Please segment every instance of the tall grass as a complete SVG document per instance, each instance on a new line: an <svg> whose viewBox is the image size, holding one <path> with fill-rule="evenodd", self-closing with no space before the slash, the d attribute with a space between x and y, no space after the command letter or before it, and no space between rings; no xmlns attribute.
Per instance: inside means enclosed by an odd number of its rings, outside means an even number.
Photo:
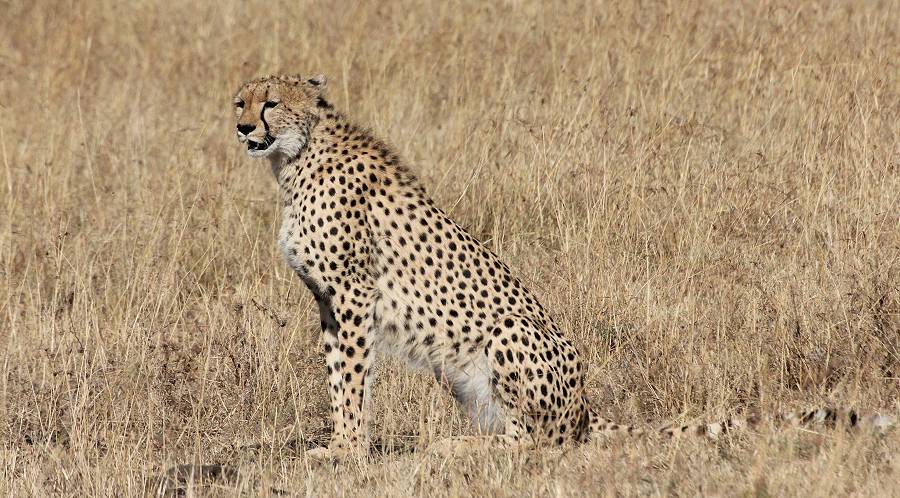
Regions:
<svg viewBox="0 0 900 498"><path fill-rule="evenodd" d="M247 158L235 141L229 100L243 79L274 72L326 73L331 101L393 144L413 166L437 202L520 273L584 353L591 392L611 418L648 425L828 403L900 413L900 12L894 2L515 2L321 3L294 2L9 1L3 5L0 31L0 495L122 496L143 493L148 478L176 464L220 464L239 469L241 478L187 492L222 494L394 495L888 495L900 488L900 437L788 431L739 435L718 444L625 439L560 450L479 452L450 461L420 450L432 439L471 431L465 419L430 378L384 362L375 395L375 435L388 449L371 463L316 467L303 457L303 442L326 434L327 405L316 315L309 294L282 261L274 240L279 219L275 186L267 165Z"/></svg>

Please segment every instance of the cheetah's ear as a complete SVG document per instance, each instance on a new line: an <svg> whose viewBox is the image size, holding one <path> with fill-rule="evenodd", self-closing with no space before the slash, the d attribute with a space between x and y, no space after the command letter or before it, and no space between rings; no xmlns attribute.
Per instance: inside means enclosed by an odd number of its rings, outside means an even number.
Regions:
<svg viewBox="0 0 900 498"><path fill-rule="evenodd" d="M326 85L326 78L324 74L319 74L307 79L307 83L319 89L320 91L325 89Z"/></svg>

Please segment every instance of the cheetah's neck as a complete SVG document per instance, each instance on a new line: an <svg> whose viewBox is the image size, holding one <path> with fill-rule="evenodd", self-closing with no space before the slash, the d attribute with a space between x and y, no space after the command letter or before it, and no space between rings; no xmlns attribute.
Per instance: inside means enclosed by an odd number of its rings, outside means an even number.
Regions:
<svg viewBox="0 0 900 498"><path fill-rule="evenodd" d="M294 157L288 157L281 153L270 156L270 162L273 174L282 189L290 187L301 172L306 168L318 165L327 157L335 151L342 142L350 138L340 131L346 131L348 136L351 130L358 131L357 127L353 125L342 115L329 106L320 110L318 114L310 117L306 139L299 151Z"/></svg>

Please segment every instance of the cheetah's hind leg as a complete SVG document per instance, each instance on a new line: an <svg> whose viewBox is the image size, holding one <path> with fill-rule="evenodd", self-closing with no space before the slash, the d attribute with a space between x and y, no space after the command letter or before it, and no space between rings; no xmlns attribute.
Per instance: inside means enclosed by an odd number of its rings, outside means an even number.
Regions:
<svg viewBox="0 0 900 498"><path fill-rule="evenodd" d="M490 330L481 353L486 377L490 385L488 403L482 402L481 407L501 407L502 434L496 435L453 438L439 442L436 447L440 453L452 453L465 448L555 446L571 441L580 442L585 438L588 426L588 415L583 393L583 373L574 347L553 329L546 328L539 323L525 316L509 315L500 319ZM480 384L469 382L455 386L456 399L464 400L473 397L458 388Z"/></svg>

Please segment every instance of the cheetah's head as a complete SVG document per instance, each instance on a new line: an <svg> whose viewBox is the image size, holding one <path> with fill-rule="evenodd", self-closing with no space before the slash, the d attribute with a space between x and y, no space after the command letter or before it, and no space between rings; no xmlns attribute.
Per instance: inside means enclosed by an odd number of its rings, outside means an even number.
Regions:
<svg viewBox="0 0 900 498"><path fill-rule="evenodd" d="M254 79L242 85L234 99L234 106L237 119L236 134L239 142L246 144L248 154L252 157L275 157L279 153L285 158L295 157L308 143L310 131L318 120L318 109L330 107L324 99L325 77L320 75L309 78L297 76L276 75Z"/></svg>

